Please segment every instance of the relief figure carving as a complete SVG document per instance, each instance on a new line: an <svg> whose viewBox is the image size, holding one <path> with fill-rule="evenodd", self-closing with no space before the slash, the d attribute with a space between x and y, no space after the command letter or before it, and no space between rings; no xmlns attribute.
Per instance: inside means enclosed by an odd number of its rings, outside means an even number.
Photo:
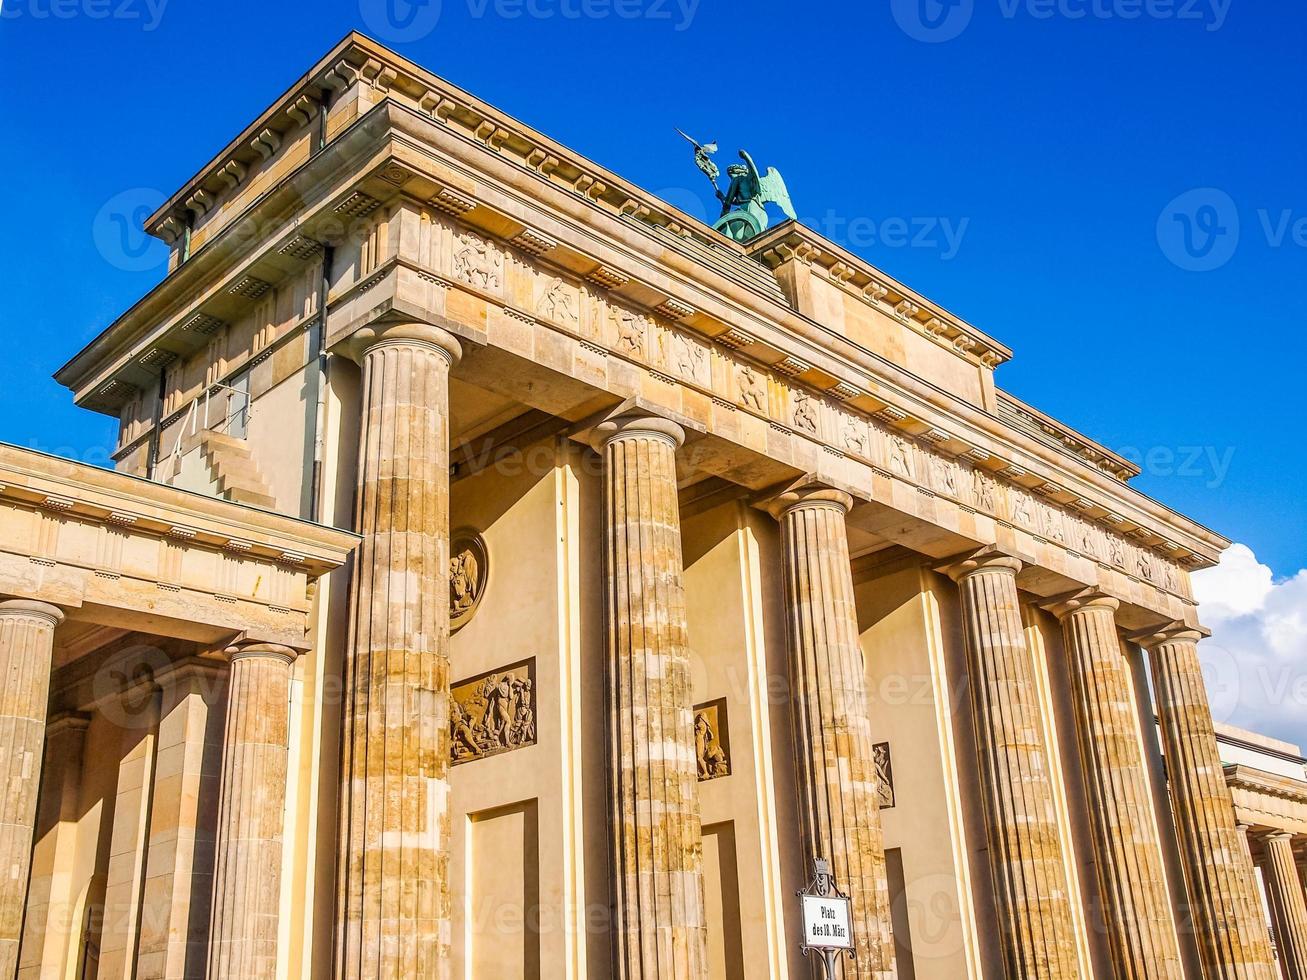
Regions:
<svg viewBox="0 0 1307 980"><path fill-rule="evenodd" d="M458 244L454 253L454 273L456 279L486 290L501 288L501 260L499 254L484 240L470 233L458 236Z"/></svg>
<svg viewBox="0 0 1307 980"><path fill-rule="evenodd" d="M547 284L537 306L537 313L549 319L576 325L580 320L571 293L561 278L555 276Z"/></svg>
<svg viewBox="0 0 1307 980"><path fill-rule="evenodd" d="M895 807L895 800L892 765L889 742L873 744L873 761L875 770L878 798L881 809Z"/></svg>
<svg viewBox="0 0 1307 980"><path fill-rule="evenodd" d="M451 760L455 765L536 743L536 724L534 694L534 659L455 684L451 688L450 725L451 739Z"/></svg>
<svg viewBox="0 0 1307 980"><path fill-rule="evenodd" d="M729 741L726 735L726 705L725 698L694 707L694 731L698 776L699 782L730 775Z"/></svg>
<svg viewBox="0 0 1307 980"><path fill-rule="evenodd" d="M815 435L818 427L815 402L808 393L800 389L794 389L793 394L793 419L795 426Z"/></svg>
<svg viewBox="0 0 1307 980"><path fill-rule="evenodd" d="M765 398L766 390L765 381L759 373L749 364L740 364L736 373L740 391L740 400L743 405L754 408L757 412L765 412Z"/></svg>

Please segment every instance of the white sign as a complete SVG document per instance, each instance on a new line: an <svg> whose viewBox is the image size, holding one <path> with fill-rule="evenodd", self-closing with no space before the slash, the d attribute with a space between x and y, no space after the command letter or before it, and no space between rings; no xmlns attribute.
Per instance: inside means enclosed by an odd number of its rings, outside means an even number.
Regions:
<svg viewBox="0 0 1307 980"><path fill-rule="evenodd" d="M802 904L804 931L804 945L810 948L853 949L853 940L850 923L850 900L845 897L802 895Z"/></svg>

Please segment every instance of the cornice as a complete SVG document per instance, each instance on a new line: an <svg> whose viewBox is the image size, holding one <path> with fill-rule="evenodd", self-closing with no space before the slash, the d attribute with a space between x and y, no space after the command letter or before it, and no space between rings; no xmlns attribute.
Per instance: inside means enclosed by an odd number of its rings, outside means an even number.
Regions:
<svg viewBox="0 0 1307 980"><path fill-rule="evenodd" d="M748 252L773 269L791 261L820 269L833 284L923 335L933 339L963 355L973 357L983 365L992 369L1012 358L1012 351L1001 343L875 267L866 261L795 221L786 221L745 244Z"/></svg>

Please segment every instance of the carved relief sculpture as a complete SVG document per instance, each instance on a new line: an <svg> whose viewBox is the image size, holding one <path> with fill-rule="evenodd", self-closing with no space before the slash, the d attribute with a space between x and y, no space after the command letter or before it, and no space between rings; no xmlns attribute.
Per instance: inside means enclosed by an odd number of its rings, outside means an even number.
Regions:
<svg viewBox="0 0 1307 980"><path fill-rule="evenodd" d="M534 691L535 663L533 658L514 665L457 683L452 688L450 719L452 761L455 765L535 744L536 740L535 698Z"/></svg>
<svg viewBox="0 0 1307 980"><path fill-rule="evenodd" d="M561 278L555 277L547 282L537 307L537 313L549 319L574 325L579 322L579 316L571 293Z"/></svg>
<svg viewBox="0 0 1307 980"><path fill-rule="evenodd" d="M726 702L723 698L694 707L694 730L698 777L701 782L729 775L731 771L729 756L729 740L727 734Z"/></svg>
<svg viewBox="0 0 1307 980"><path fill-rule="evenodd" d="M471 617L484 592L489 570L487 550L483 539L476 532L464 529L455 533L451 538L449 587L451 630L456 630L463 626Z"/></svg>
<svg viewBox="0 0 1307 980"><path fill-rule="evenodd" d="M678 332L673 334L672 343L676 369L681 376L696 382L700 381L700 370L705 361L705 350L691 342L688 338Z"/></svg>
<svg viewBox="0 0 1307 980"><path fill-rule="evenodd" d="M457 280L485 290L497 290L501 288L502 280L501 273L502 259L499 253L483 239L469 232L459 234L454 254L454 275Z"/></svg>
<svg viewBox="0 0 1307 980"><path fill-rule="evenodd" d="M618 347L624 352L642 358L646 348L646 330L643 318L628 310L615 308L609 312L617 328Z"/></svg>
<svg viewBox="0 0 1307 980"><path fill-rule="evenodd" d="M815 402L808 393L800 389L794 389L793 394L793 420L796 427L815 435L818 428Z"/></svg>
<svg viewBox="0 0 1307 980"><path fill-rule="evenodd" d="M873 761L875 766L878 795L881 809L893 808L895 804L892 763L889 742L873 744Z"/></svg>
<svg viewBox="0 0 1307 980"><path fill-rule="evenodd" d="M746 363L740 363L737 368L736 376L739 388L741 404L762 413L766 411L766 387L765 378L750 365Z"/></svg>

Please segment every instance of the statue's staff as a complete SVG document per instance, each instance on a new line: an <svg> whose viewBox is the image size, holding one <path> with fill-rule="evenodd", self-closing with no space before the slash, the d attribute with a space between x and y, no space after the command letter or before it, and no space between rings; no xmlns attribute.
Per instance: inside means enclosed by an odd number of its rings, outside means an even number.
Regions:
<svg viewBox="0 0 1307 980"><path fill-rule="evenodd" d="M724 201L724 196L718 186L717 181L720 174L720 169L710 157L718 151L718 145L716 141L711 141L706 144L701 144L679 129L675 130L695 148L695 164L705 175L713 186L714 194L719 200Z"/></svg>

